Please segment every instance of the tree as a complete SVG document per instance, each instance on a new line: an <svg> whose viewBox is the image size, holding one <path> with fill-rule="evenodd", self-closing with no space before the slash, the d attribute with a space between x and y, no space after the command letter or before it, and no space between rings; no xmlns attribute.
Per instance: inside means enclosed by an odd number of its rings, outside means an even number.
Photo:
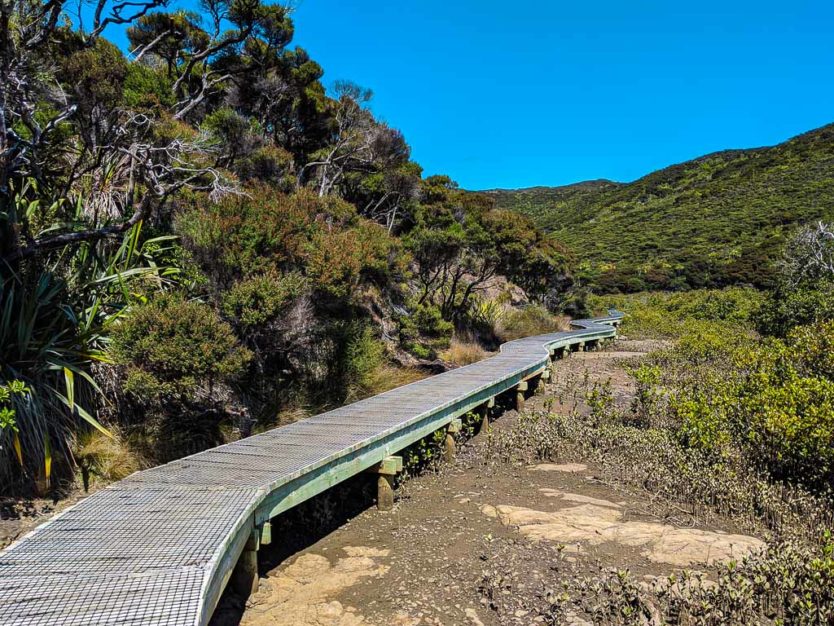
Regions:
<svg viewBox="0 0 834 626"><path fill-rule="evenodd" d="M474 198L457 190L457 186L446 177L431 177L424 182L422 193L423 199L432 203L421 205L416 227L405 238L416 263L416 276L420 290L417 301L418 305L433 304L438 306L444 319L451 321L461 321L474 295L486 287L487 281L497 274L500 261L495 239L484 226L479 213L471 204Z"/></svg>
<svg viewBox="0 0 834 626"><path fill-rule="evenodd" d="M775 285L757 316L758 329L763 333L784 337L795 327L804 324L834 320L834 233L831 226L820 221L816 225L808 225L798 231L784 248L782 259L777 263L780 270Z"/></svg>
<svg viewBox="0 0 834 626"><path fill-rule="evenodd" d="M264 64L272 61L276 52L282 50L292 39L293 31L286 8L279 5L266 5L257 0L201 0L200 7L207 18L204 24L197 14L190 12L154 13L140 17L127 33L137 59L152 63L155 57L164 63L172 82L171 87L177 100L173 113L174 119L184 119L192 115L210 99L222 91L227 82L243 76L249 76Z"/></svg>
<svg viewBox="0 0 834 626"><path fill-rule="evenodd" d="M805 226L796 233L786 246L780 265L782 279L790 285L795 287L803 283L834 279L834 226L819 221L814 225Z"/></svg>
<svg viewBox="0 0 834 626"><path fill-rule="evenodd" d="M7 264L83 242L119 236L160 209L173 194L185 188L209 190L216 197L234 189L218 166L207 136L194 129L124 106L122 93L128 65L118 50L99 36L107 25L145 19L150 10L164 5L164 0L114 3L105 17L106 2L97 3L90 33L61 24L65 2L36 3L21 1L3 3L0 15L0 210L6 222L0 255Z"/></svg>
<svg viewBox="0 0 834 626"><path fill-rule="evenodd" d="M37 176L46 164L44 156L63 122L75 116L79 105L60 86L56 87L51 60L66 52L67 42L77 49L94 47L105 29L112 24L126 24L163 5L166 0L126 0L109 3L104 0L97 0L94 6L91 29L72 31L64 24L67 2L60 0L41 2L30 0L10 0L0 3L0 193L7 194L10 181L20 173Z"/></svg>

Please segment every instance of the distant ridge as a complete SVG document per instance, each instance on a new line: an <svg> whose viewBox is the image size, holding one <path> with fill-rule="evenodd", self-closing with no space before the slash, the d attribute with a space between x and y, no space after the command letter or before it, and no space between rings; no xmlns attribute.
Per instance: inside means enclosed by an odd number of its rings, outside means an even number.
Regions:
<svg viewBox="0 0 834 626"><path fill-rule="evenodd" d="M599 291L625 291L747 284L766 286L773 280L772 263L787 236L797 225L819 219L834 219L834 123L803 134L772 147L720 151L661 169L628 184L599 179L558 187L537 187L515 190L490 190L481 192L492 196L499 207L523 212L572 250L580 262L581 276Z"/></svg>

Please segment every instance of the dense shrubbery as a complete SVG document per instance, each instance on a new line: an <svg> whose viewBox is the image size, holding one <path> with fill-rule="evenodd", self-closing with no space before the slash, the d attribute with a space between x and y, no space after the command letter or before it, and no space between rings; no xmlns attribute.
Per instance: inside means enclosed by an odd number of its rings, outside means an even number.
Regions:
<svg viewBox="0 0 834 626"><path fill-rule="evenodd" d="M834 318L826 305L799 311L793 304L812 302L834 282L834 243L825 224L801 230L786 249L776 288L766 295L738 288L719 291L604 297L594 304L613 304L630 312L623 332L676 339L674 346L655 355L651 363L635 371L641 398L652 399L651 409L645 411L649 423L664 423L684 445L723 460L741 454L748 464L778 480L802 484L814 490L830 490L834 484L834 373L831 358L834 341ZM753 330L757 326L778 336L761 339Z"/></svg>
<svg viewBox="0 0 834 626"><path fill-rule="evenodd" d="M696 326L706 330L713 327L713 322L727 322L726 326L734 330L752 330L765 297L763 293L754 289L737 287L720 290L697 290L686 292L656 292L621 295L594 296L589 299L589 305L595 314L603 315L609 307L628 312L625 330L631 336L678 338L686 331L689 335Z"/></svg>
<svg viewBox="0 0 834 626"><path fill-rule="evenodd" d="M195 451L221 442L220 424L225 415L222 405L223 398L230 397L226 386L241 378L252 355L246 348L242 347L228 324L221 320L212 307L199 301L189 301L176 294L157 295L151 302L134 308L129 317L116 327L112 339L112 355L123 371L121 387L128 400L121 405L123 410L130 410L135 425L145 430L157 444L153 456L159 460L167 460L186 451ZM128 416L123 413L121 417L126 421Z"/></svg>
<svg viewBox="0 0 834 626"><path fill-rule="evenodd" d="M521 211L575 252L581 261L579 276L599 293L636 292L650 290L679 290L742 285L770 288L780 273L776 265L782 246L794 228L817 219L834 220L834 180L830 175L834 162L834 126L830 125L799 136L772 148L724 151L663 169L628 184L597 181L564 187L493 192L499 206Z"/></svg>
<svg viewBox="0 0 834 626"><path fill-rule="evenodd" d="M0 386L19 380L27 390L4 401L0 434L0 480L11 489L47 484L53 464L64 479L73 477L73 447L88 466L134 467L130 463L89 459L119 457L121 447L139 446L150 461L169 458L276 423L280 414L301 413L353 399L418 375L411 371L394 372L392 364L429 366L457 331L495 342L493 330L476 320L474 308L499 273L521 285L532 299L554 310L571 300L570 255L517 215L497 209L487 196L463 193L448 176L424 177L401 133L372 116L369 91L344 81L325 90L322 69L302 48L290 46L294 28L287 7L255 1L205 0L204 17L154 0L103 10L90 30L82 30L65 1L44 4L13 0L1 22L0 114ZM103 37L104 28L115 21L126 26L130 58ZM111 438L112 445L87 440L89 428Z"/></svg>

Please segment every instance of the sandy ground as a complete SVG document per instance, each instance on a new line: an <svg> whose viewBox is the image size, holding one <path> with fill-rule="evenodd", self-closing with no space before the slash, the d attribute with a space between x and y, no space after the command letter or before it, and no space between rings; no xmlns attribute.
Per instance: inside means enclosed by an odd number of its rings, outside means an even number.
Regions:
<svg viewBox="0 0 834 626"><path fill-rule="evenodd" d="M88 495L78 488L74 488L69 494L59 499L44 498L0 500L0 550L63 510L77 503Z"/></svg>
<svg viewBox="0 0 834 626"><path fill-rule="evenodd" d="M638 579L665 576L684 566L709 570L710 563L739 557L762 544L757 538L732 533L731 527L679 527L653 514L649 504L599 482L592 466L581 463L489 467L482 462L483 434L462 449L455 464L409 479L399 488L393 512L378 512L373 506L369 477L361 477L345 488L344 497L313 503L274 535L274 545L262 548L260 589L245 604L229 592L222 600L213 620L215 626L242 624L246 626L463 625L532 624L547 623L539 609L567 576L591 575L602 567L628 568ZM620 341L612 350L577 355L559 363L557 376L610 380L617 403L629 403L633 388L622 367L622 359L634 359L659 346L656 342ZM534 410L547 400L559 411L560 401L541 394L530 399L527 410ZM518 415L510 410L493 423L495 429L511 428ZM309 524L310 515L328 517L323 524ZM578 615L568 623L587 624Z"/></svg>

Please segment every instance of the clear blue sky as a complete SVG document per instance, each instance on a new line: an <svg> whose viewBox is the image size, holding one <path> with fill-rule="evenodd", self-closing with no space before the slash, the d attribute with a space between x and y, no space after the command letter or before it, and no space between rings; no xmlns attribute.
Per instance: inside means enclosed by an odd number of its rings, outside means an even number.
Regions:
<svg viewBox="0 0 834 626"><path fill-rule="evenodd" d="M703 0L687 3L670 0L397 0L301 0L295 13L296 39L325 68L325 84L347 78L373 90L375 114L403 131L426 174L446 173L469 189L564 184L598 177L627 181L664 166L720 149L770 145L834 120L834 2L830 0Z"/></svg>
<svg viewBox="0 0 834 626"><path fill-rule="evenodd" d="M446 173L471 189L563 184L597 177L629 181L660 167L724 148L768 145L834 120L834 3L830 0L703 0L687 3L674 0L400 0L303 0L295 13L296 41L324 66L327 80L350 79L374 90L374 112L404 132L426 173Z"/></svg>

